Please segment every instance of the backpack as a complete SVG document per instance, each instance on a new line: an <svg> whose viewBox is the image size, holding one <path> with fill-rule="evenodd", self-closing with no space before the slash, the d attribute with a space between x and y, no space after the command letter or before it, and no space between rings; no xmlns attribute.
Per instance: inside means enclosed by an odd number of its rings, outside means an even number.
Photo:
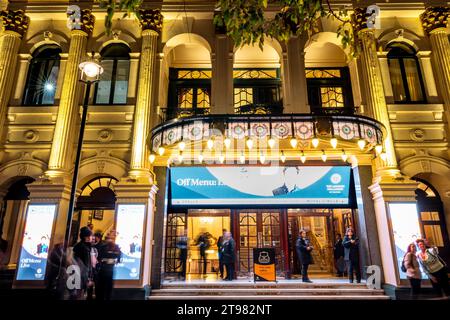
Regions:
<svg viewBox="0 0 450 320"><path fill-rule="evenodd" d="M401 266L401 271L404 273L408 272L407 271L407 269L405 265L405 261L406 253L405 256L404 255L403 260Z"/></svg>

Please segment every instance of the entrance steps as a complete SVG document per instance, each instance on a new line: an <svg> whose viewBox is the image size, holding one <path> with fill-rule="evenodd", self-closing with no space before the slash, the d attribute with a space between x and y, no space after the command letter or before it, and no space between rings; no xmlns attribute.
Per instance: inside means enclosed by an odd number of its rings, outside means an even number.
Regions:
<svg viewBox="0 0 450 320"><path fill-rule="evenodd" d="M390 299L383 290L370 289L364 284L353 284L341 282L328 282L324 281L315 283L304 283L296 281L272 283L232 282L225 282L219 281L215 283L196 283L182 282L166 283L162 284L161 288L152 290L151 295L146 298L150 300L191 300L199 299L212 300L321 300L338 299L343 300L350 299L373 300L385 300Z"/></svg>

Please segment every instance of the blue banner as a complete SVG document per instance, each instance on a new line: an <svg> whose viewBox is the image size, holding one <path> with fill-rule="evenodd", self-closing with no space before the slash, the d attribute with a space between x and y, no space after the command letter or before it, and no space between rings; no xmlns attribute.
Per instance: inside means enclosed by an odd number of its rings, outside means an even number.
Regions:
<svg viewBox="0 0 450 320"><path fill-rule="evenodd" d="M210 205L337 205L349 205L350 167L344 166L331 167L327 166L313 166L309 167L299 166L271 167L247 166L232 166L228 167L177 167L171 168L171 204L187 206Z"/></svg>

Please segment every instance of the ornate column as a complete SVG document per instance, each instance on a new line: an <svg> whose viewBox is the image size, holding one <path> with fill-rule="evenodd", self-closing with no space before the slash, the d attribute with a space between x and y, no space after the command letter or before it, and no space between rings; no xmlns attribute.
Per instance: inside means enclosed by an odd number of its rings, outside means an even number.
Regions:
<svg viewBox="0 0 450 320"><path fill-rule="evenodd" d="M366 8L356 8L352 17L353 27L362 47L360 58L362 70L363 87L365 91L365 95L366 103L369 115L378 121L384 124L386 128L386 135L384 138L384 145L387 156L385 161L377 161L377 174L382 175L387 171L391 174L399 173L397 166L397 162L394 147L391 127L384 92L380 66L377 55L377 43L374 30L367 27L367 21Z"/></svg>
<svg viewBox="0 0 450 320"><path fill-rule="evenodd" d="M134 116L133 139L129 173L130 177L150 177L150 167L147 155L148 153L146 142L147 137L151 129L152 119L155 114L153 103L154 97L154 87L157 45L158 37L162 28L163 17L158 9L140 10L141 16L140 22L142 29L142 47L139 71L138 90Z"/></svg>
<svg viewBox="0 0 450 320"><path fill-rule="evenodd" d="M286 57L287 57L284 67L284 76L283 81L286 92L284 113L309 113L307 87L305 69L305 53L304 49L306 41L306 36L301 36L299 37L292 37L287 43Z"/></svg>
<svg viewBox="0 0 450 320"><path fill-rule="evenodd" d="M0 11L0 18L2 29L0 32L0 111L0 141L3 137L4 133L4 127L7 110L13 83L13 73L15 69L18 54L22 36L23 36L27 29L29 24L29 19L25 14L23 10L19 10L15 11L11 10Z"/></svg>
<svg viewBox="0 0 450 320"><path fill-rule="evenodd" d="M55 126L53 140L48 167L46 175L50 177L58 177L65 176L70 169L72 156L75 120L79 115L79 99L81 86L79 80L80 75L79 66L85 55L88 36L92 31L95 18L88 9L81 10L81 21L79 25L72 25L70 47L66 65L57 118Z"/></svg>
<svg viewBox="0 0 450 320"><path fill-rule="evenodd" d="M439 80L440 93L441 93L445 107L445 116L448 124L450 120L450 43L446 29L448 24L448 20L450 16L450 7L427 7L425 11L420 16L425 33L429 36L431 44L432 50L431 56L436 70L439 70L436 73ZM447 125L447 139L450 138L450 130Z"/></svg>

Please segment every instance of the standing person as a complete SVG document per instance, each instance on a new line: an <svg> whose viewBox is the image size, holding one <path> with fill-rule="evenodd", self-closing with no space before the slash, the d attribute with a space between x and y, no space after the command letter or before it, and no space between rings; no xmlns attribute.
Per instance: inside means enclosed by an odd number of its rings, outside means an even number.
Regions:
<svg viewBox="0 0 450 320"><path fill-rule="evenodd" d="M411 243L408 247L405 255L403 258L403 265L405 265L407 278L409 279L411 287L411 296L415 296L420 293L421 285L421 273L418 260L416 256L416 247L414 243Z"/></svg>
<svg viewBox="0 0 450 320"><path fill-rule="evenodd" d="M345 237L343 241L344 251L344 260L347 262L348 268L349 283L353 283L354 277L353 273L357 274L356 275L356 279L357 283L361 283L361 273L359 261L359 238L355 236L354 232L352 228L347 228Z"/></svg>
<svg viewBox="0 0 450 320"><path fill-rule="evenodd" d="M450 296L450 290L448 280L447 268L445 263L439 255L437 247L428 248L423 239L418 239L416 242L419 248L419 252L417 253L417 257L419 261L422 266L424 271L430 279L433 287L438 294L441 295L443 290L446 296Z"/></svg>
<svg viewBox="0 0 450 320"><path fill-rule="evenodd" d="M313 264L313 261L311 253L313 249L308 238L306 236L306 230L300 230L298 238L296 242L296 248L297 254L301 268L302 280L303 282L312 283L308 276L308 268L310 264Z"/></svg>
<svg viewBox="0 0 450 320"><path fill-rule="evenodd" d="M344 274L344 263L345 265L344 258L344 248L342 242L343 242L342 237L340 233L339 232L336 236L336 240L334 244L333 251L334 260L336 271L336 276L341 278Z"/></svg>
<svg viewBox="0 0 450 320"><path fill-rule="evenodd" d="M67 278L67 273L66 271L69 264L67 260L67 256L64 250L64 245L61 243L57 243L50 252L48 258L48 265L46 270L45 283L46 289L52 299L63 300L65 296L65 290Z"/></svg>
<svg viewBox="0 0 450 320"><path fill-rule="evenodd" d="M115 244L115 237L114 232L110 232L106 238L106 240L99 249L98 258L100 266L98 270L96 285L96 300L110 300L113 288L113 280L114 266L121 261L121 252L119 246Z"/></svg>
<svg viewBox="0 0 450 320"><path fill-rule="evenodd" d="M222 251L222 257L223 261L226 271L227 275L226 276L225 281L232 281L234 278L234 272L235 266L234 268L235 260L235 241L232 237L232 233L228 231L224 233L224 238L221 249Z"/></svg>
<svg viewBox="0 0 450 320"><path fill-rule="evenodd" d="M104 244L103 237L103 235L101 231L98 231L94 233L94 247L98 249L100 247Z"/></svg>
<svg viewBox="0 0 450 320"><path fill-rule="evenodd" d="M222 234L219 238L217 242L218 252L219 266L220 278L223 279L224 267L222 251L221 249L223 244L225 233L228 231L225 229L222 230Z"/></svg>
<svg viewBox="0 0 450 320"><path fill-rule="evenodd" d="M93 286L94 271L95 265L93 264L95 255L96 253L92 246L92 231L87 227L82 227L80 230L80 240L73 248L73 258L76 264L80 267L81 283L81 287L76 293L76 297L79 299L83 299L85 294L89 292L89 288Z"/></svg>
<svg viewBox="0 0 450 320"><path fill-rule="evenodd" d="M209 247L209 240L208 236L206 232L202 232L197 239L196 244L199 248L200 252L200 265L201 273L206 276L207 264L206 251Z"/></svg>
<svg viewBox="0 0 450 320"><path fill-rule="evenodd" d="M179 250L179 257L181 265L181 269L179 273L179 277L181 280L185 280L186 276L186 263L187 257L188 243L188 239L186 235L182 235L178 240L176 245Z"/></svg>

